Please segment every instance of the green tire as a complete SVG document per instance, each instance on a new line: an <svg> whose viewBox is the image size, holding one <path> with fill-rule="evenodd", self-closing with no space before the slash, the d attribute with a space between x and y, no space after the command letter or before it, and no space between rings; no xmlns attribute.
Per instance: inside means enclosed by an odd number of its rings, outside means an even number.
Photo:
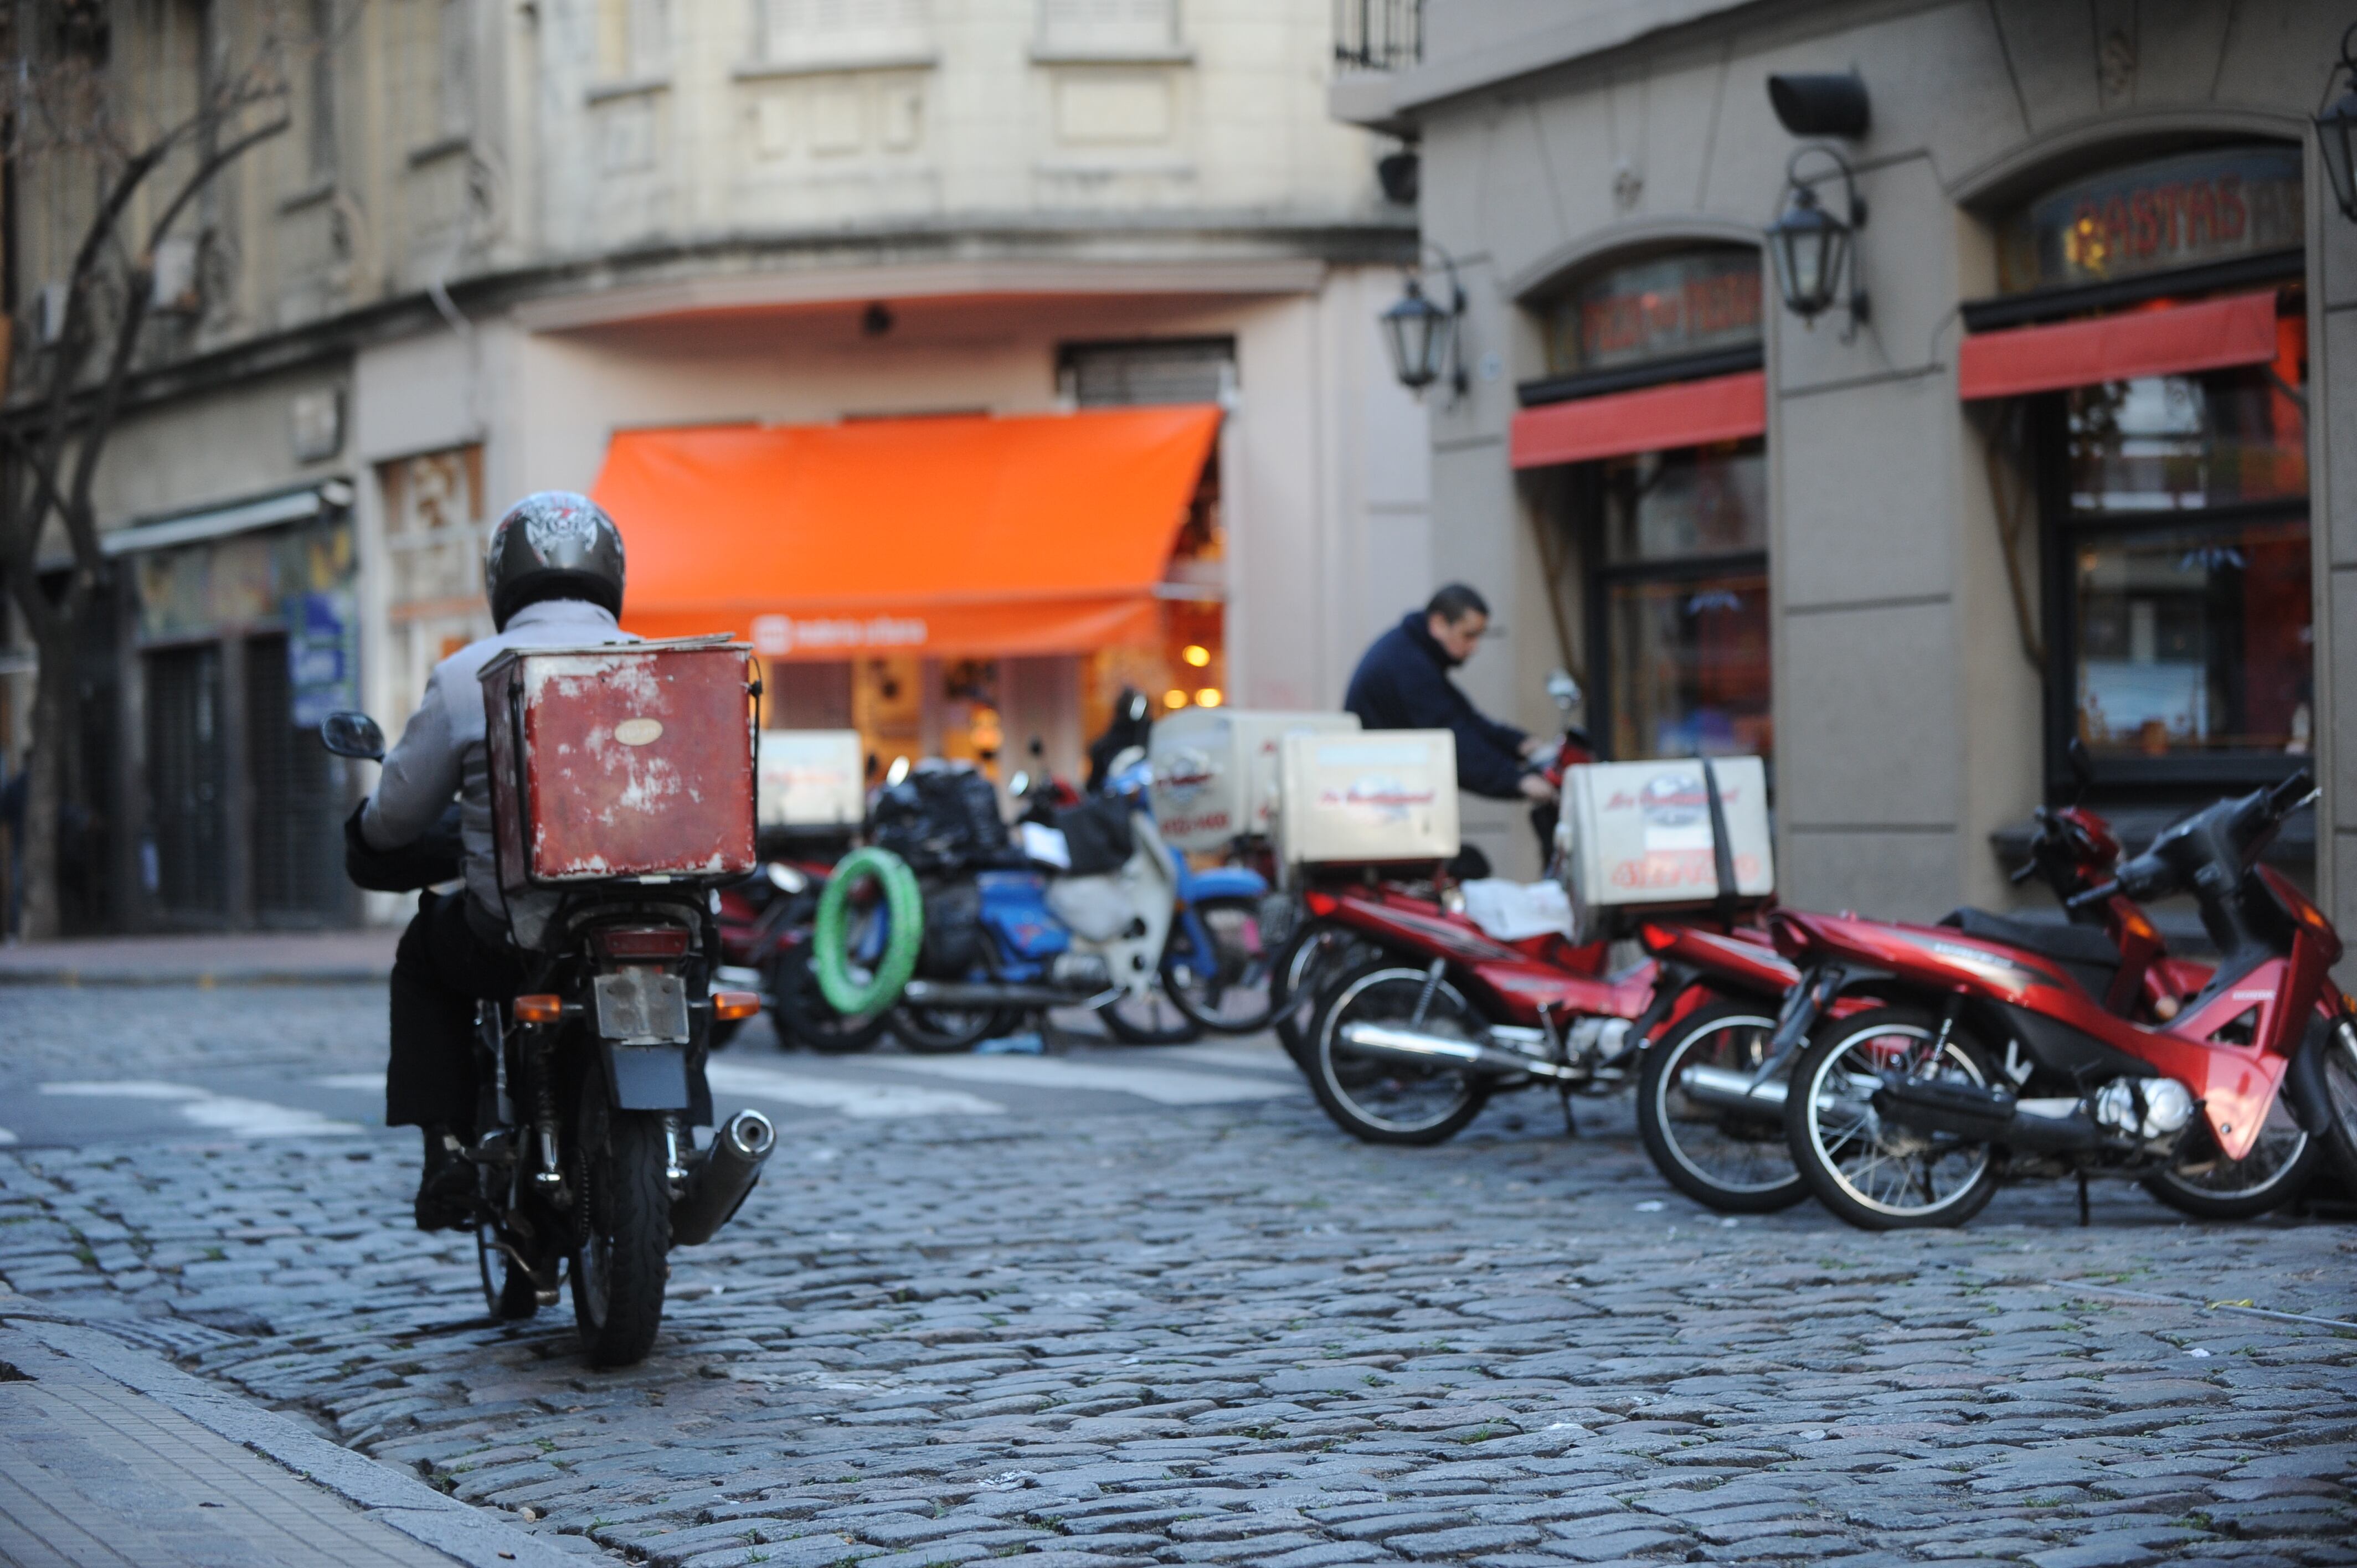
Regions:
<svg viewBox="0 0 2357 1568"><path fill-rule="evenodd" d="M819 987L828 1005L845 1015L869 1015L896 1003L913 971L922 938L923 900L914 875L899 856L882 848L867 847L855 851L836 865L819 898L812 943L813 966ZM889 927L884 956L865 985L853 977L850 961L847 907L854 884L871 875L882 885Z"/></svg>

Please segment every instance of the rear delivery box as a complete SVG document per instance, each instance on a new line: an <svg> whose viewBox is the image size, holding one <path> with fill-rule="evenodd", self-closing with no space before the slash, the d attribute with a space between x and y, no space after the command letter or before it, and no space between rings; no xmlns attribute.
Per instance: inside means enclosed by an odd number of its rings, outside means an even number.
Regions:
<svg viewBox="0 0 2357 1568"><path fill-rule="evenodd" d="M1148 746L1153 776L1152 800L1157 829L1167 843L1185 852L1218 851L1242 836L1272 836L1279 788L1280 742L1286 734L1357 732L1361 722L1351 714L1189 708L1156 722Z"/></svg>
<svg viewBox="0 0 2357 1568"><path fill-rule="evenodd" d="M1335 734L1293 733L1282 737L1278 842L1287 865L1447 860L1458 854L1460 845L1454 736L1446 729Z"/></svg>
<svg viewBox="0 0 2357 1568"><path fill-rule="evenodd" d="M509 650L482 670L495 843L502 886L511 890L619 878L722 878L748 875L755 867L755 757L748 646L713 639L580 648Z"/></svg>
<svg viewBox="0 0 2357 1568"><path fill-rule="evenodd" d="M764 828L810 829L856 827L863 820L866 807L863 741L858 731L765 730L759 735L758 773L759 823Z"/></svg>
<svg viewBox="0 0 2357 1568"><path fill-rule="evenodd" d="M1577 909L1708 904L1719 896L1716 843L1702 760L1674 759L1574 767L1566 770L1558 834L1568 892ZM1736 897L1761 899L1773 892L1773 865L1763 763L1757 756L1710 758L1726 829Z"/></svg>

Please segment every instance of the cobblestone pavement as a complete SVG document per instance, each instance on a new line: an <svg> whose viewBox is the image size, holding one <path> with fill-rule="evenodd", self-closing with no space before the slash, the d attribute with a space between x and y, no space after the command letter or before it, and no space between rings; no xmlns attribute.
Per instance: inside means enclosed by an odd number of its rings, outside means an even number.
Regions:
<svg viewBox="0 0 2357 1568"><path fill-rule="evenodd" d="M1046 1564L1469 1562L1502 1567L1617 1560L1919 1562L1999 1558L2071 1568L2156 1562L2357 1562L2357 1330L2260 1313L2357 1319L2357 1229L2322 1222L2189 1225L2131 1189L2096 1189L2094 1228L2077 1230L2065 1190L2009 1190L1969 1230L1892 1238L1857 1234L1811 1207L1740 1223L1703 1214L1652 1176L1620 1107L1583 1107L1583 1136L1566 1141L1544 1100L1493 1105L1472 1133L1437 1150L1372 1150L1340 1138L1304 1097L1145 1113L844 1121L800 1128L740 1218L716 1243L678 1255L665 1335L647 1364L619 1374L583 1370L563 1310L504 1329L482 1322L469 1246L405 1229L411 1144L391 1135L14 1150L0 1155L0 1276L174 1349L186 1364L570 1546L669 1564L955 1564L1006 1556ZM98 992L43 1000L42 1027L74 1031L73 1073L145 1071L157 997ZM345 1029L320 1000L325 1036L373 1039L374 1012ZM275 1036L292 1027L275 993L252 1002Z"/></svg>

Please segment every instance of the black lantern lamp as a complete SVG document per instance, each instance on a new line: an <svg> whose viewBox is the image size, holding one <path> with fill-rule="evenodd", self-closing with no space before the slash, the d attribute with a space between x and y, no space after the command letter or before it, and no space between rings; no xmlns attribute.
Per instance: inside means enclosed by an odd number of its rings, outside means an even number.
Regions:
<svg viewBox="0 0 2357 1568"><path fill-rule="evenodd" d="M2357 38L2357 25L2353 25L2343 38L2337 69L2347 87L2340 97L2319 112L2315 118L2320 156L2336 200L2346 217L2357 222L2357 58L2352 58L2352 44ZM2330 91L2331 79L2329 75L2327 91Z"/></svg>
<svg viewBox="0 0 2357 1568"><path fill-rule="evenodd" d="M1845 306L1851 320L1845 341L1867 317L1867 299L1858 281L1856 236L1867 216L1847 162L1830 147L1813 146L1797 149L1788 166L1786 207L1767 231L1768 248L1786 307L1808 322L1837 305ZM1813 186L1797 173L1802 159L1812 153L1831 159L1840 172L1845 196L1846 218L1827 210ZM1846 298L1840 293L1846 283Z"/></svg>
<svg viewBox="0 0 2357 1568"><path fill-rule="evenodd" d="M1426 295L1421 279L1414 274L1408 274L1403 297L1379 316L1396 379L1416 393L1445 376L1448 380L1453 398L1463 396L1469 384L1459 356L1459 329L1467 303L1451 258L1437 246L1426 246L1439 257L1446 273L1448 304L1445 309Z"/></svg>

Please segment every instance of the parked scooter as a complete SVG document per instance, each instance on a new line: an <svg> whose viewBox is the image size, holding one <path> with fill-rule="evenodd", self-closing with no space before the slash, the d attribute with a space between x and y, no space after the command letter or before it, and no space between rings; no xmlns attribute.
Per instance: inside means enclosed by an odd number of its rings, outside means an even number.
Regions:
<svg viewBox="0 0 2357 1568"><path fill-rule="evenodd" d="M2351 1076L2352 1005L2328 979L2343 947L2327 917L2258 857L2288 815L2313 796L2305 772L2274 789L2221 800L2170 827L2109 879L2070 898L2074 913L2189 892L2222 960L2201 991L2165 1022L2139 1023L2105 1007L2126 991L2118 953L2099 963L2075 927L2046 931L1987 918L1931 928L1781 910L1770 919L1779 948L1807 970L1785 1025L1803 1027L1849 972L1866 972L1887 1005L1822 1027L1793 1066L1782 1116L1793 1162L1818 1197L1850 1223L1873 1230L1962 1223L1986 1205L2000 1178L2075 1176L2085 1218L2085 1180L2093 1174L2135 1178L2164 1203L2205 1219L2260 1215L2298 1197L2331 1137L2347 1143L2357 1131L2357 1098L2334 1100L2332 1074Z"/></svg>
<svg viewBox="0 0 2357 1568"><path fill-rule="evenodd" d="M1669 970L1686 971L1728 997L1695 1011L1657 1038L1647 1052L1639 1088L1638 1120L1641 1140L1663 1176L1696 1200L1730 1212L1770 1212L1807 1197L1810 1188L1792 1163L1783 1126L1784 1080L1760 1069L1774 1055L1781 1004L1801 982L1801 971L1769 947L1767 933L1647 923L1638 939ZM2209 967L2167 956L2157 929L2132 900L2116 897L2071 911L2071 901L2104 882L2117 863L2120 846L2102 817L2076 804L2055 811L2040 808L2029 858L2010 877L2017 885L2042 875L2077 925L2058 929L1961 909L1949 921L1983 935L2017 936L2098 967L2115 966L2104 1004L2123 1016L2158 1022L2174 1016L2185 997L2209 980ZM1843 990L1827 999L1824 1012L1838 1021L1878 1004L1858 990ZM1783 1059L1792 1060L1800 1036L1792 1032ZM2074 743L2073 761L2084 768L2084 754ZM1854 982L1871 992L1872 978Z"/></svg>
<svg viewBox="0 0 2357 1568"><path fill-rule="evenodd" d="M719 889L716 919L726 967L716 972L716 983L759 991L781 1043L827 1054L845 1054L872 1048L886 1028L886 1011L845 1015L827 1004L812 970L810 947L818 897L827 882L833 867L806 858L768 858L752 876ZM741 1025L716 1025L711 1041L714 1050L725 1047Z"/></svg>

